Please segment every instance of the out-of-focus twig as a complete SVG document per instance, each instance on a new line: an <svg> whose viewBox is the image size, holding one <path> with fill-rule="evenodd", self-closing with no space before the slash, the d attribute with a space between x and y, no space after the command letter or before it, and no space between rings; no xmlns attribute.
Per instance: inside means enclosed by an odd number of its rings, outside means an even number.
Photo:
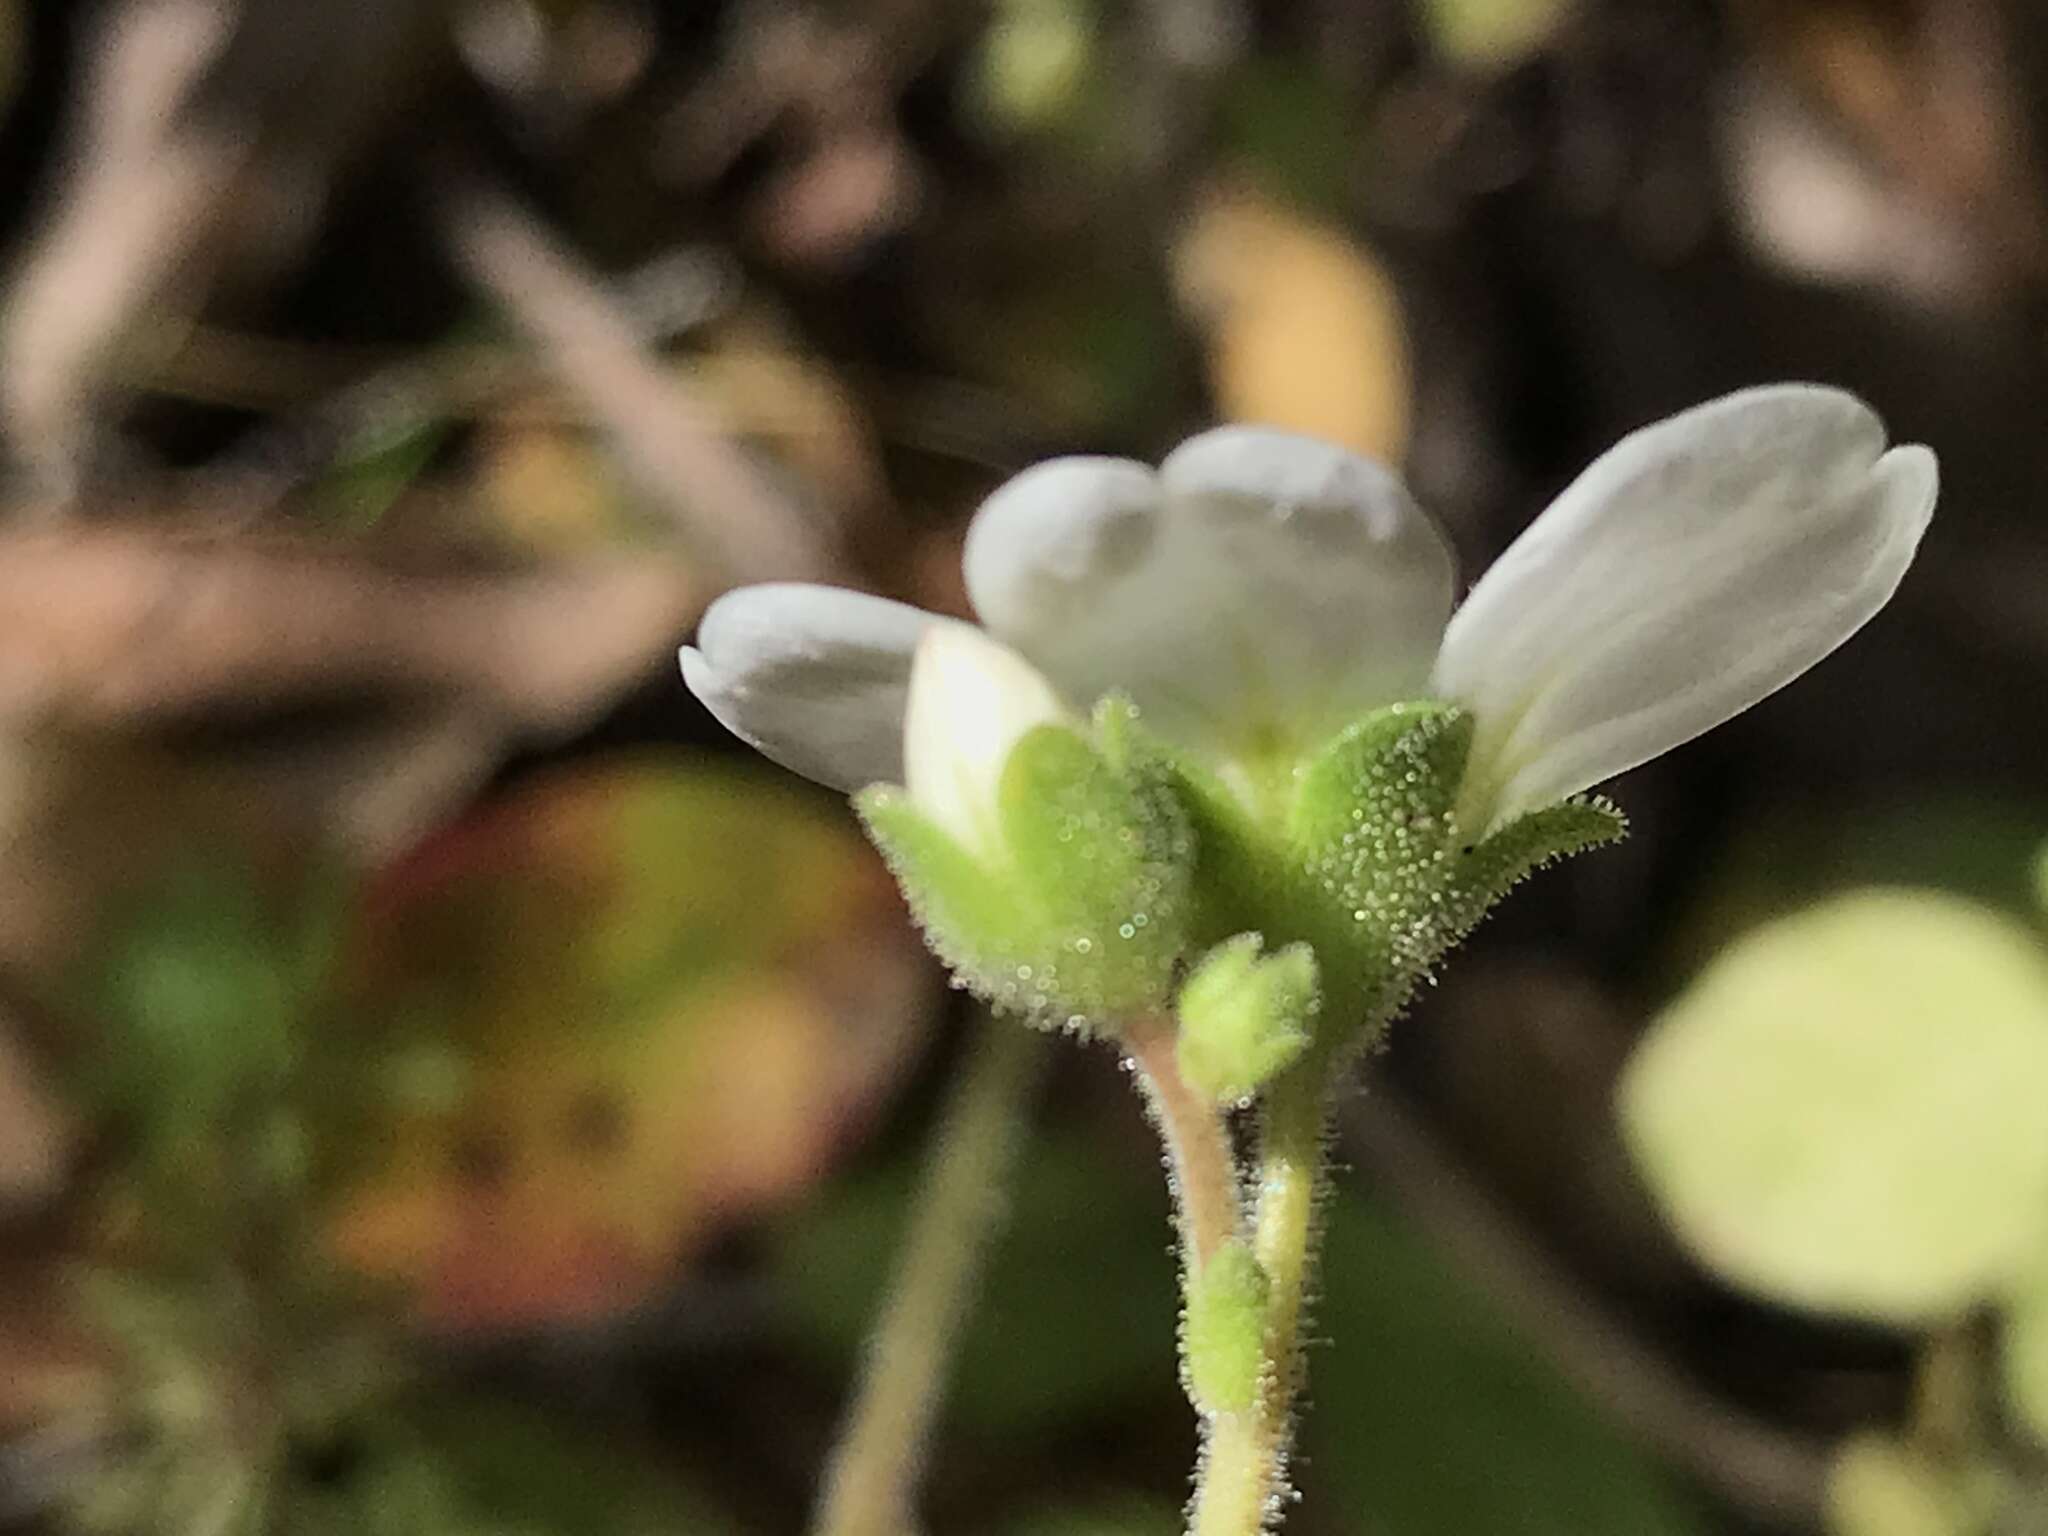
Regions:
<svg viewBox="0 0 2048 1536"><path fill-rule="evenodd" d="M363 865L374 866L400 855L474 796L519 744L522 733L488 710L452 702L361 723L341 734L315 733L311 738L209 765L225 784L244 785L248 802L283 802L301 816L311 815L326 841Z"/></svg>
<svg viewBox="0 0 2048 1536"><path fill-rule="evenodd" d="M242 710L305 695L382 690L402 697L453 698L535 733L571 730L596 714L687 630L705 590L684 566L655 556L617 556L509 573L408 569L311 543L170 536L130 525L0 535L0 718L89 728L166 721L230 702Z"/></svg>
<svg viewBox="0 0 2048 1536"><path fill-rule="evenodd" d="M596 275L585 268L530 212L507 195L470 178L451 178L435 205L446 238L460 265L542 350L542 358L613 440L623 462L644 490L670 511L686 536L728 576L738 579L823 577L839 564L833 539L821 520L808 515L754 466L710 404L648 354L641 333Z"/></svg>
<svg viewBox="0 0 2048 1536"><path fill-rule="evenodd" d="M105 356L125 334L136 312L160 291L187 256L207 216L242 168L247 147L216 127L177 124L177 109L226 40L233 14L223 0L140 0L109 12L83 91L69 175L46 225L12 286L0 332L0 407L11 444L51 483L69 489L85 446L89 400Z"/></svg>
<svg viewBox="0 0 2048 1536"><path fill-rule="evenodd" d="M36 1204L56 1194L69 1155L72 1126L44 1084L19 1040L12 1018L0 1012L0 1215Z"/></svg>
<svg viewBox="0 0 2048 1536"><path fill-rule="evenodd" d="M344 7L308 7L282 0L120 0L86 46L89 68L52 210L12 287L0 335L0 423L14 451L65 497L76 492L110 355L153 332L159 345L223 274L270 272L315 230L332 184L375 138L406 118L448 52L444 7L407 0L366 0Z"/></svg>
<svg viewBox="0 0 2048 1536"><path fill-rule="evenodd" d="M971 1056L937 1132L884 1308L871 1337L854 1400L832 1459L811 1528L814 1536L905 1536L917 1529L914 1502L958 1334L971 1306L986 1253L1007 1206L1006 1188L1025 1131L1025 1108L1048 1053L1044 1039L1010 1019L977 1017Z"/></svg>
<svg viewBox="0 0 2048 1536"><path fill-rule="evenodd" d="M1792 1433L1750 1418L1682 1377L1610 1314L1497 1208L1420 1121L1387 1092L1377 1092L1344 1116L1343 1146L1426 1230L1467 1268L1560 1369L1654 1449L1732 1503L1776 1527L1812 1529L1821 1516L1828 1465L1824 1450Z"/></svg>

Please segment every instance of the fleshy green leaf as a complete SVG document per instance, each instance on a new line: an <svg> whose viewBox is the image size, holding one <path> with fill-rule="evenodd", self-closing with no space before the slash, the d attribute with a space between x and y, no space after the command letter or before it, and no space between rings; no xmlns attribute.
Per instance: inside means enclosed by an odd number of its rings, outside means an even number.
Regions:
<svg viewBox="0 0 2048 1536"><path fill-rule="evenodd" d="M1726 951L1656 1023L1626 1072L1619 1097L1623 1127L1636 1160L1685 1242L1727 1278L1782 1302L1907 1325L1946 1320L2011 1282L2048 1235L2048 957L2028 930L1953 896L1902 890L1861 892L1764 927Z"/></svg>
<svg viewBox="0 0 2048 1536"><path fill-rule="evenodd" d="M1183 984L1178 1005L1179 1029L1177 1049L1181 1073L1196 1090L1223 1104L1249 1097L1293 1062L1310 1046L1312 1021L1320 1006L1315 958L1308 945L1296 942L1272 955L1261 955L1262 940L1257 933L1238 934L1206 955Z"/></svg>

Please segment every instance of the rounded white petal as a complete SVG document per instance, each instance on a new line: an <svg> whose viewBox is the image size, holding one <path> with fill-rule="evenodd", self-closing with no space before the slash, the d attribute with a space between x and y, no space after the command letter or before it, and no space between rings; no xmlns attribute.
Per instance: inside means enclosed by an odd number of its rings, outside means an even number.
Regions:
<svg viewBox="0 0 2048 1536"><path fill-rule="evenodd" d="M1449 611L1454 577L1449 547L1393 475L1369 461L1323 442L1273 429L1233 425L1184 442L1156 472L1132 461L1086 457L1053 461L1022 473L985 502L969 532L964 560L969 594L990 631L1025 654L1082 705L1113 689L1128 693L1161 733L1232 756L1313 742L1378 704L1420 692Z"/></svg>
<svg viewBox="0 0 2048 1536"><path fill-rule="evenodd" d="M696 645L680 652L684 680L720 722L774 761L813 780L848 791L876 782L901 782L905 706L913 652L928 629L952 622L904 604L844 589L804 584L769 584L740 588L714 601L700 623Z"/></svg>
<svg viewBox="0 0 2048 1536"><path fill-rule="evenodd" d="M1476 728L1465 806L1468 818L1497 821L1581 791L1707 731L1784 685L1837 648L1881 608L1902 579L1933 510L1938 475L1932 452L1916 445L1886 451L1883 425L1864 404L1842 391L1805 384L1746 389L1628 436L1584 472L1481 579L1451 621L1434 676L1434 692L1471 708Z"/></svg>
<svg viewBox="0 0 2048 1536"><path fill-rule="evenodd" d="M1031 728L1067 717L1050 683L1021 656L970 626L949 623L932 626L919 642L912 666L904 731L904 784L917 807L970 851L991 859L1000 853L998 797L1003 770L1015 745Z"/></svg>

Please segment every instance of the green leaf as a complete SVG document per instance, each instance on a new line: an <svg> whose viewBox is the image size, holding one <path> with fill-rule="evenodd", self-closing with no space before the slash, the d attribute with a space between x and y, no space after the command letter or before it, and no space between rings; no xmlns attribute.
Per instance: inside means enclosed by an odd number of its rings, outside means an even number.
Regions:
<svg viewBox="0 0 2048 1536"><path fill-rule="evenodd" d="M1353 1196L1331 1200L1314 1332L1333 1341L1311 1353L1302 1481L1327 1527L1372 1536L1584 1536L1591 1531L1633 1536L1701 1536L1704 1528L1646 1453L1573 1391L1522 1336L1454 1271L1386 1213Z"/></svg>
<svg viewBox="0 0 2048 1536"><path fill-rule="evenodd" d="M1949 1319L2011 1281L2048 1232L2048 958L2028 930L1984 908L1930 891L1859 892L1761 928L1723 953L1653 1027L1626 1072L1619 1097L1623 1129L1636 1160L1680 1235L1702 1260L1733 1281L1786 1304L1912 1326Z"/></svg>
<svg viewBox="0 0 2048 1536"><path fill-rule="evenodd" d="M1314 953L1306 944L1293 943L1272 956L1261 956L1261 935L1247 932L1227 941L1206 955L1183 984L1178 1005L1177 1055L1181 1072L1196 1090L1223 1104L1246 1099L1302 1055L1311 1042L1311 1027L1320 1004Z"/></svg>
<svg viewBox="0 0 2048 1536"><path fill-rule="evenodd" d="M1247 1242L1232 1238L1190 1276L1184 1321L1183 1340L1191 1401L1204 1413L1231 1413L1247 1411L1257 1399L1265 1359L1264 1344L1270 1281Z"/></svg>

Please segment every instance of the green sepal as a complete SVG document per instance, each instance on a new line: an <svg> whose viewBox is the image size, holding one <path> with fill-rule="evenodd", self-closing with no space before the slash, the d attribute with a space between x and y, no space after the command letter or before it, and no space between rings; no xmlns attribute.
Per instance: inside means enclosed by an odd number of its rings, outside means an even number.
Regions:
<svg viewBox="0 0 2048 1536"><path fill-rule="evenodd" d="M1247 1099L1298 1059L1311 1044L1313 1023L1321 1004L1314 953L1307 943L1293 943L1272 954L1262 954L1263 940L1258 933L1243 933L1212 949L1186 978L1179 995L1177 1053L1181 1074L1196 1091L1221 1104Z"/></svg>
<svg viewBox="0 0 2048 1536"><path fill-rule="evenodd" d="M1192 833L1195 850L1189 930L1194 945L1209 946L1248 930L1274 931L1276 913L1290 912L1298 902L1300 882L1284 842L1272 836L1219 778L1197 761L1182 757L1169 763L1170 782Z"/></svg>
<svg viewBox="0 0 2048 1536"><path fill-rule="evenodd" d="M1340 865L1332 873L1353 881L1397 882L1455 840L1455 827L1450 813L1463 777L1474 729L1469 715L1458 706L1431 701L1396 703L1369 714L1343 730L1302 767L1289 819L1290 836L1297 846L1312 854L1325 854ZM1358 837L1361 828L1375 828L1376 837Z"/></svg>
<svg viewBox="0 0 2048 1536"><path fill-rule="evenodd" d="M957 841L919 810L902 787L877 783L859 792L853 800L869 835L886 860L931 948L961 984L994 1006L1021 1013L1033 1013L1034 958L1048 950L1047 938L1032 912L1018 904L1003 882L986 870Z"/></svg>
<svg viewBox="0 0 2048 1536"><path fill-rule="evenodd" d="M1604 797L1591 796L1559 803L1512 819L1459 857L1437 953L1457 942L1521 881L1544 867L1580 853L1618 842L1627 835L1627 817Z"/></svg>
<svg viewBox="0 0 2048 1536"><path fill-rule="evenodd" d="M1165 764L1112 731L1105 752L1065 725L1035 727L1017 743L1003 769L996 802L1004 852L998 862L984 863L923 814L901 788L874 785L855 799L933 948L960 982L996 1007L1037 1022L1083 1028L1165 1008L1185 945L1194 842Z"/></svg>
<svg viewBox="0 0 2048 1536"><path fill-rule="evenodd" d="M1018 897L1035 909L1051 946L1040 958L1033 984L1059 1008L1097 1020L1164 1007L1185 945L1194 844L1185 815L1158 765L1132 754L1114 731L1106 753L1066 726L1036 727L1018 742L1004 768L998 794L999 813Z"/></svg>
<svg viewBox="0 0 2048 1536"><path fill-rule="evenodd" d="M1376 710L1339 734L1302 767L1287 824L1297 886L1290 928L1265 930L1269 939L1302 937L1314 947L1320 968L1330 1049L1359 1047L1405 1005L1418 982L1522 879L1544 864L1622 837L1626 823L1610 803L1597 799L1572 800L1519 817L1474 844L1455 814L1472 744L1473 720L1460 706L1434 701L1409 701Z"/></svg>
<svg viewBox="0 0 2048 1536"><path fill-rule="evenodd" d="M1471 718L1455 706L1422 700L1390 705L1355 722L1303 766L1288 820L1289 844L1298 863L1307 909L1306 935L1316 948L1334 1016L1380 1024L1403 1003L1414 979L1435 955L1428 942L1459 843L1453 812L1471 740ZM1351 1000L1341 1016L1333 1012L1338 998Z"/></svg>
<svg viewBox="0 0 2048 1536"><path fill-rule="evenodd" d="M1247 1242L1233 1237L1188 1276L1183 1339L1187 1389L1192 1402L1202 1413L1240 1413L1254 1407L1265 1368L1265 1335L1271 1281Z"/></svg>

